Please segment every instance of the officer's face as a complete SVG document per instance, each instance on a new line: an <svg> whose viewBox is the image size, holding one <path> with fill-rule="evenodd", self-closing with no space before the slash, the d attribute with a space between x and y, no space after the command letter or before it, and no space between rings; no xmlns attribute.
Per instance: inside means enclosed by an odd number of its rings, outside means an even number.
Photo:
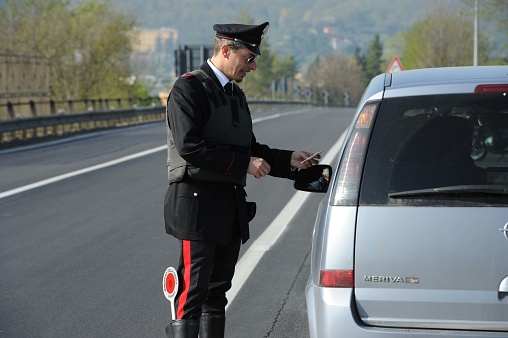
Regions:
<svg viewBox="0 0 508 338"><path fill-rule="evenodd" d="M258 55L246 48L238 49L238 50L230 46L229 46L228 70L228 74L224 74L229 78L238 82L242 82L244 77L246 76L248 72L256 70L256 63Z"/></svg>

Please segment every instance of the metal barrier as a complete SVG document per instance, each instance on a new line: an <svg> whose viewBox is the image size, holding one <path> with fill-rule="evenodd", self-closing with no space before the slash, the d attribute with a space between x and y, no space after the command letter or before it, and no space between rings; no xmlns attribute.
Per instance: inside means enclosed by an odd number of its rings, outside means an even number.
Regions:
<svg viewBox="0 0 508 338"><path fill-rule="evenodd" d="M109 111L119 109L124 109L140 107L164 105L165 102L161 102L161 98L155 97L149 97L147 98L134 98L98 99L66 100L59 101L49 100L36 102L32 100L28 101L9 101L5 102L0 101L0 121L18 118L23 118L44 116L62 114L70 114L79 112L104 111Z"/></svg>
<svg viewBox="0 0 508 338"><path fill-rule="evenodd" d="M163 121L165 120L165 106L157 106L112 110L99 112L95 111L67 114L58 114L36 117L20 118L0 121L0 149L23 145L95 131ZM266 101L258 100L249 102L250 111L297 109L312 106L324 106L323 104L303 102Z"/></svg>
<svg viewBox="0 0 508 338"><path fill-rule="evenodd" d="M95 131L155 122L163 121L165 117L165 108L161 106L155 107L136 108L104 112L89 112L61 115L55 115L0 121L0 149L15 146L33 143L51 139L65 137L77 134Z"/></svg>

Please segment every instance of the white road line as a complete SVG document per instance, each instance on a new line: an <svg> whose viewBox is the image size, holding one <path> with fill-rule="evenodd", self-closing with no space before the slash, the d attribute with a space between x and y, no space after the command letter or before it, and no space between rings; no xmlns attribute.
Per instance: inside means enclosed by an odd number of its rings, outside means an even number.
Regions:
<svg viewBox="0 0 508 338"><path fill-rule="evenodd" d="M254 119L251 121L254 123L260 122L277 118L287 116L300 114L308 112L308 110L300 110L298 111L294 111L282 113L278 113L273 115L268 116Z"/></svg>
<svg viewBox="0 0 508 338"><path fill-rule="evenodd" d="M227 293L228 304L226 310L248 279L263 256L277 241L292 220L295 215L295 210L299 210L311 193L297 191L295 194L278 215L267 228L256 240L243 255L236 266L231 288ZM322 158L321 163L331 163L340 151L346 133L344 132L336 143L330 149L326 151L326 155Z"/></svg>
<svg viewBox="0 0 508 338"><path fill-rule="evenodd" d="M17 188L0 193L0 199L7 197L30 190L47 185L66 179L90 172L111 166L124 162L137 158L142 157L165 149L168 147L165 145L130 155L114 160L82 169L60 175L54 177L30 184Z"/></svg>

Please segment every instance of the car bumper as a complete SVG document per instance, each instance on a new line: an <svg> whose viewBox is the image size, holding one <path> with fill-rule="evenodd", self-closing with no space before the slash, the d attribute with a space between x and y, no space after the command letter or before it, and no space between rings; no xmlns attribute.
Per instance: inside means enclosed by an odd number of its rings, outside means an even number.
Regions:
<svg viewBox="0 0 508 338"><path fill-rule="evenodd" d="M471 332L447 330L431 330L395 328L383 328L367 326L361 320L356 313L356 307L353 295L353 289L349 288L323 288L312 284L309 279L306 288L306 297L309 328L311 338L348 338L399 337L406 336L422 338L425 337L453 337L470 338L474 337L491 338L507 337L507 332L489 332L471 331Z"/></svg>

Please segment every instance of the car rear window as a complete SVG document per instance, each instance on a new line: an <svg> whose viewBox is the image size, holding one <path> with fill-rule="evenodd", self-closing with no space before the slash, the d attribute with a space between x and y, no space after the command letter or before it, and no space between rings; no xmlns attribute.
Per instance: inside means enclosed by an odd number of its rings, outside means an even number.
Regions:
<svg viewBox="0 0 508 338"><path fill-rule="evenodd" d="M474 205L489 206L508 205L508 96L501 94L456 94L452 95L418 96L386 99L381 102L375 123L367 154L360 192L360 205L470 206Z"/></svg>

